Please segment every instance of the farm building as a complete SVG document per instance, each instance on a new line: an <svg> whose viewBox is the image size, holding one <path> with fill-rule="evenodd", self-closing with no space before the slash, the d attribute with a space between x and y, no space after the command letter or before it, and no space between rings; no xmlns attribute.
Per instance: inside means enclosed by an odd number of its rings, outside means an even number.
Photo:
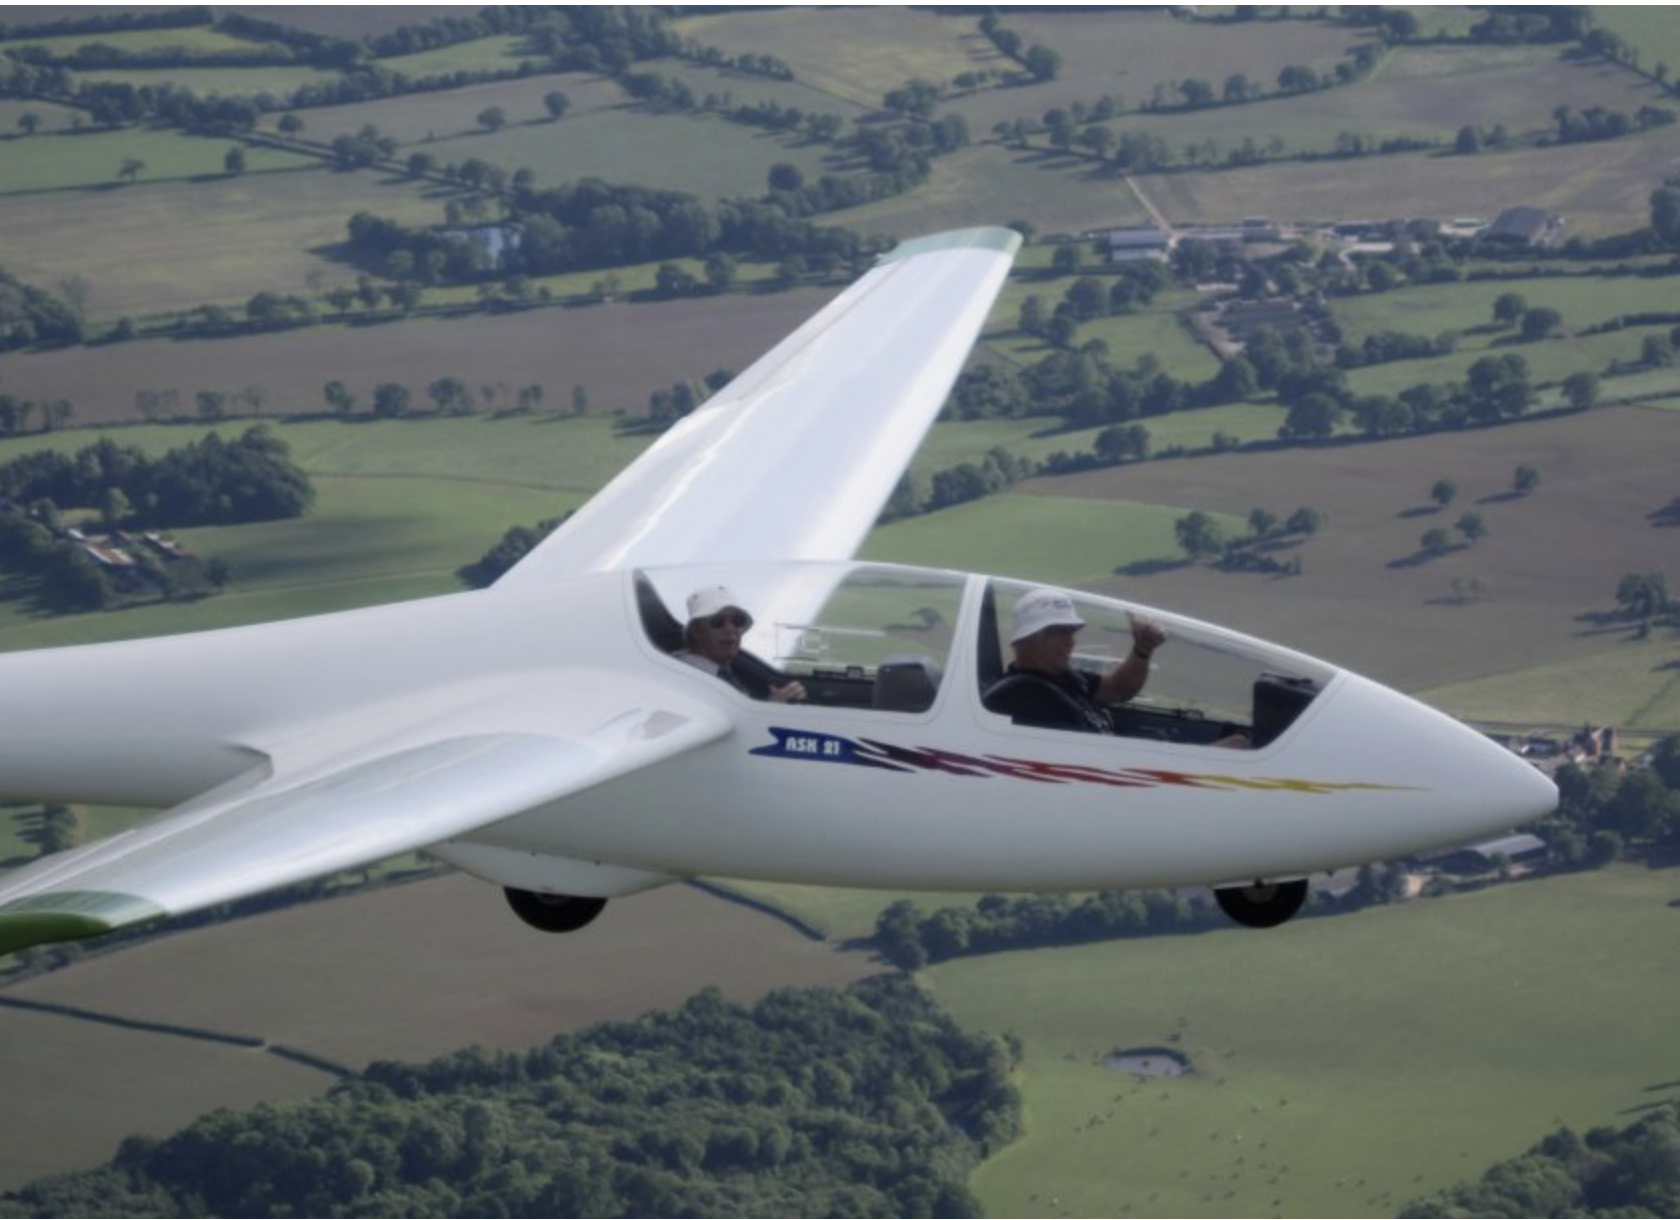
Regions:
<svg viewBox="0 0 1680 1220"><path fill-rule="evenodd" d="M1549 844L1533 834L1515 833L1506 836L1418 857L1418 863L1429 870L1463 875L1490 872L1505 864L1537 865L1544 863L1549 854Z"/></svg>
<svg viewBox="0 0 1680 1220"><path fill-rule="evenodd" d="M1565 224L1563 217L1532 206L1520 206L1507 209L1500 213L1484 233L1484 238L1533 247L1548 245L1557 240Z"/></svg>
<svg viewBox="0 0 1680 1220"><path fill-rule="evenodd" d="M1099 235L1107 245L1110 261L1115 262L1136 261L1146 259L1166 260L1171 244L1171 233L1152 225L1134 228L1112 229Z"/></svg>

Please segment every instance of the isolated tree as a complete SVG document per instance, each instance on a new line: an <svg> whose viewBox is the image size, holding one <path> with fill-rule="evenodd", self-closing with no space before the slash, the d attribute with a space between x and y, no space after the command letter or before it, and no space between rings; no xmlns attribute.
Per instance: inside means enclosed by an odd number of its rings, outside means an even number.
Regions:
<svg viewBox="0 0 1680 1220"><path fill-rule="evenodd" d="M544 93L542 101L551 120L557 120L564 116L570 105L570 100L567 94L561 91L555 90Z"/></svg>
<svg viewBox="0 0 1680 1220"><path fill-rule="evenodd" d="M1430 493L1431 500L1441 509L1448 507L1457 494L1458 489L1455 483L1450 480L1443 479L1436 482L1432 487Z"/></svg>
<svg viewBox="0 0 1680 1220"><path fill-rule="evenodd" d="M1473 545L1487 534L1487 528L1481 514L1472 511L1464 513L1455 524L1455 528L1462 534L1468 543Z"/></svg>
<svg viewBox="0 0 1680 1220"><path fill-rule="evenodd" d="M1327 517L1319 510L1306 505L1295 510L1284 524L1284 534L1298 534L1310 537L1320 531L1326 523Z"/></svg>
<svg viewBox="0 0 1680 1220"><path fill-rule="evenodd" d="M427 391L438 411L447 414L463 414L470 413L472 400L471 394L466 385L460 378L447 376L435 380L429 384Z"/></svg>
<svg viewBox="0 0 1680 1220"><path fill-rule="evenodd" d="M1443 527L1434 527L1424 533L1420 540L1420 547L1426 554L1437 555L1445 553L1450 547L1450 533Z"/></svg>
<svg viewBox="0 0 1680 1220"><path fill-rule="evenodd" d="M1289 407L1285 421L1278 431L1279 439L1312 442L1326 440L1333 434L1343 415L1343 409L1333 396L1321 392L1313 392L1305 395Z"/></svg>
<svg viewBox="0 0 1680 1220"><path fill-rule="evenodd" d="M1513 325L1524 316L1528 309L1526 300L1522 295L1514 292L1506 292L1497 297L1493 304L1493 316L1496 323L1507 326Z"/></svg>
<svg viewBox="0 0 1680 1220"><path fill-rule="evenodd" d="M1465 388L1466 404L1472 417L1481 422L1493 422L1522 415L1528 408L1533 397L1526 360L1520 355L1509 354L1502 356L1484 356L1475 361L1468 370Z"/></svg>
<svg viewBox="0 0 1680 1220"><path fill-rule="evenodd" d="M719 292L727 291L734 284L738 271L738 266L735 259L727 253L719 251L708 255L704 267L704 274L707 285L713 290Z"/></svg>
<svg viewBox="0 0 1680 1220"><path fill-rule="evenodd" d="M493 133L505 126L507 122L506 110L500 106L490 106L479 112L476 117L477 123L486 130Z"/></svg>
<svg viewBox="0 0 1680 1220"><path fill-rule="evenodd" d="M1220 554L1225 544L1224 533L1218 522L1206 513L1198 510L1175 520L1175 534L1181 548L1195 561Z"/></svg>
<svg viewBox="0 0 1680 1220"><path fill-rule="evenodd" d="M306 125L304 120L294 113L288 113L281 116L277 123L278 130L288 138L295 137L304 130Z"/></svg>
<svg viewBox="0 0 1680 1220"><path fill-rule="evenodd" d="M1546 307L1538 307L1524 312L1519 329L1522 338L1529 341L1539 341L1549 336L1563 324L1561 314L1557 310Z"/></svg>
<svg viewBox="0 0 1680 1220"><path fill-rule="evenodd" d="M405 386L399 383L388 382L377 385L374 392L374 413L383 418L395 418L406 414L410 403L410 392Z"/></svg>
<svg viewBox="0 0 1680 1220"><path fill-rule="evenodd" d="M33 111L24 111L17 120L17 127L27 135L33 135L39 128L41 121L40 115Z"/></svg>
<svg viewBox="0 0 1680 1220"><path fill-rule="evenodd" d="M1670 608L1664 573L1654 571L1644 573L1629 573L1623 576L1618 584L1615 595L1617 606L1625 615L1638 619L1647 624Z"/></svg>
<svg viewBox="0 0 1680 1220"><path fill-rule="evenodd" d="M145 161L137 158L127 158L122 163L118 173L119 179L132 184L147 167Z"/></svg>
<svg viewBox="0 0 1680 1220"><path fill-rule="evenodd" d="M1572 408L1583 411L1589 410L1596 405L1599 399L1600 387L1598 376L1590 370L1580 370L1567 376L1562 383L1562 394Z"/></svg>
<svg viewBox="0 0 1680 1220"><path fill-rule="evenodd" d="M223 159L224 171L231 175L243 174L247 167L247 161L246 152L243 146L235 145L227 150Z"/></svg>
<svg viewBox="0 0 1680 1220"><path fill-rule="evenodd" d="M797 192L804 187L804 175L798 167L789 163L775 163L770 169L768 175L768 188L774 192Z"/></svg>
<svg viewBox="0 0 1680 1220"><path fill-rule="evenodd" d="M1104 463L1115 464L1129 460L1142 460L1148 457L1150 442L1148 430L1142 424L1114 424L1100 431L1093 440L1093 450Z"/></svg>
<svg viewBox="0 0 1680 1220"><path fill-rule="evenodd" d="M1051 49L1038 44L1028 48L1022 57L1022 62L1029 72L1039 81L1054 80L1061 70L1062 62L1061 56Z"/></svg>
<svg viewBox="0 0 1680 1220"><path fill-rule="evenodd" d="M1537 488L1541 480L1541 476L1539 470L1531 464L1523 463L1516 468L1513 475L1513 490L1520 495L1527 495Z"/></svg>
<svg viewBox="0 0 1680 1220"><path fill-rule="evenodd" d="M679 264L667 262L660 265L656 273L656 287L660 295L669 297L687 294L696 290L701 282L697 276Z"/></svg>
<svg viewBox="0 0 1680 1220"><path fill-rule="evenodd" d="M1048 316L1043 298L1036 294L1031 294L1022 300L1019 312L1017 326L1022 333L1038 337L1043 336L1047 326Z"/></svg>
<svg viewBox="0 0 1680 1220"><path fill-rule="evenodd" d="M323 398L331 410L340 417L347 417L355 410L356 398L343 381L335 379L326 383L323 387Z"/></svg>

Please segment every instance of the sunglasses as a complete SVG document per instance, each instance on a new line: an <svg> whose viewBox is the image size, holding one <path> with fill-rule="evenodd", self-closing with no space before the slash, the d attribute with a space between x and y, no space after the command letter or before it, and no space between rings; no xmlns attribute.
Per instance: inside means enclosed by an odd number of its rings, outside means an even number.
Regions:
<svg viewBox="0 0 1680 1220"><path fill-rule="evenodd" d="M726 611L711 616L707 621L710 627L714 629L721 629L726 626L732 626L739 630L745 630L751 627L753 621L749 615L739 611Z"/></svg>

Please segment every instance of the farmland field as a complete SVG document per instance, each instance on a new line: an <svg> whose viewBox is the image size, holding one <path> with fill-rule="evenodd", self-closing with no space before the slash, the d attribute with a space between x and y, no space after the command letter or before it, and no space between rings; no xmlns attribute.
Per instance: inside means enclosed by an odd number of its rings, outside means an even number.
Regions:
<svg viewBox="0 0 1680 1220"><path fill-rule="evenodd" d="M1676 1097L1666 1015L1680 999L1680 984L1668 967L1677 883L1672 874L1631 868L1538 882L1255 933L1242 930L970 959L933 968L925 976L931 993L973 1028L1014 1030L1025 1042L1026 1135L980 1168L973 1184L989 1215L1394 1216L1406 1202L1476 1176L1493 1160L1517 1155L1558 1126L1620 1125L1645 1106ZM1195 1070L1184 1077L1146 1080L1104 1069L1103 1060L1119 1049L1164 1046L1188 1056Z"/></svg>
<svg viewBox="0 0 1680 1220"><path fill-rule="evenodd" d="M832 293L819 288L786 293L504 314L365 325L331 325L227 339L141 342L74 350L54 350L7 357L6 386L14 394L72 400L81 424L134 419L136 389L178 390L184 414L191 415L196 390L262 386L267 392L264 410L273 415L322 412L322 384L337 377L357 394L365 412L375 384L402 381L423 404L426 386L437 377L458 376L476 391L481 385L544 385L546 410L566 409L574 385L587 388L594 413L643 412L650 392L721 369L739 370L788 330L788 322L815 312ZM657 342L645 339L657 327Z"/></svg>
<svg viewBox="0 0 1680 1220"><path fill-rule="evenodd" d="M304 137L329 143L339 135L353 134L370 124L405 147L423 145L439 138L485 132L476 115L494 105L504 109L509 125L550 121L542 96L554 90L566 94L568 101L565 122L629 104L623 89L611 78L579 73L555 73L524 79L488 82L458 89L309 109L297 115L305 122ZM263 120L265 129L276 130L278 125L274 115Z"/></svg>
<svg viewBox="0 0 1680 1220"><path fill-rule="evenodd" d="M1123 116L1122 127L1162 138L1182 161L1185 147L1210 139L1223 156L1250 138L1262 146L1276 136L1290 152L1330 153L1342 133L1359 133L1374 142L1398 138L1429 141L1449 149L1465 115L1474 112L1485 126L1504 125L1515 140L1554 131L1552 109L1561 104L1583 109L1594 106L1631 111L1661 100L1657 89L1601 62L1578 63L1563 57L1556 48L1402 47L1388 54L1378 72L1351 84L1270 100L1253 105ZM1272 88L1269 76L1258 82Z"/></svg>
<svg viewBox="0 0 1680 1220"><path fill-rule="evenodd" d="M1675 542L1656 516L1674 497L1668 459L1677 434L1671 412L1620 408L1456 436L1160 462L1034 482L1029 490L1084 500L1108 497L1246 516L1257 505L1286 516L1301 504L1318 508L1329 518L1325 530L1299 546L1305 573L1295 578L1268 578L1190 565L1103 581L1116 594L1223 621L1347 665L1411 692L1617 650L1629 633L1600 623L1623 574L1662 567ZM1482 514L1489 532L1475 546L1419 561L1420 536L1434 525L1451 525L1467 509ZM1509 498L1513 468L1524 461L1541 471L1542 485L1527 498ZM1428 492L1442 478L1455 483L1459 498L1445 511L1436 513ZM1652 727L1680 730L1680 706L1649 709ZM1453 581L1480 581L1480 594L1461 602ZM1601 684L1613 693L1618 680L1607 673Z"/></svg>
<svg viewBox="0 0 1680 1220"><path fill-rule="evenodd" d="M1086 159L986 145L967 148L936 162L929 179L907 194L849 210L847 220L862 232L905 236L950 227L1001 224L1027 215L1049 231L1076 233L1095 228L1145 224L1149 215L1123 178L1091 165Z"/></svg>
<svg viewBox="0 0 1680 1220"><path fill-rule="evenodd" d="M1141 188L1177 223L1230 223L1255 214L1325 222L1405 216L1494 216L1509 206L1538 206L1567 215L1569 231L1591 238L1628 230L1647 216L1651 165L1671 162L1680 144L1680 128L1671 127L1623 140L1456 157L1424 153L1336 160L1333 173L1305 174L1289 163L1211 172L1148 175L1139 179Z"/></svg>
<svg viewBox="0 0 1680 1220"><path fill-rule="evenodd" d="M376 1059L426 1059L470 1044L513 1048L540 1045L560 1032L680 1002L706 985L746 1003L777 986L844 984L876 969L867 961L804 938L781 923L681 886L614 906L585 939L544 936L517 923L496 889L452 875L158 939L6 990L6 997L86 1009L110 1016L251 1037L356 1068ZM138 1130L162 1135L216 1105L241 1107L320 1092L331 1078L268 1054L169 1035L76 1022L0 1007L0 1063L11 1098L38 1097L33 1122L0 1145L0 1191L47 1170L81 1167L110 1155L121 1137Z"/></svg>
<svg viewBox="0 0 1680 1220"><path fill-rule="evenodd" d="M989 106L1006 104L1014 91L1000 91L975 102L970 121L985 131L998 119L1041 114L1052 106L1094 101L1105 94L1117 94L1128 109L1138 109L1151 100L1157 87L1197 77L1214 83L1216 89L1233 73L1243 73L1259 85L1271 88L1282 68L1296 63L1329 74L1356 45L1369 40L1366 33L1330 23L1312 22L1220 24L1181 20L1159 10L1123 13L1072 10L1011 12L1003 23L1020 34L1024 45L1042 44L1062 56L1062 67L1053 83L1032 87L1031 103L1007 113L992 114Z"/></svg>
<svg viewBox="0 0 1680 1220"><path fill-rule="evenodd" d="M144 162L144 169L134 182L151 184L187 178L225 177L223 157L234 144L226 140L196 137L157 131L138 139L133 132L85 132L0 141L0 191L6 195L73 189L131 189L120 183L119 172L130 157ZM314 159L281 150L259 148L246 153L247 172L310 168L318 164Z"/></svg>
<svg viewBox="0 0 1680 1220"><path fill-rule="evenodd" d="M686 37L747 52L772 55L790 65L798 79L814 90L856 107L876 108L885 94L913 78L946 79L990 65L1001 58L968 20L953 20L930 11L881 6L861 9L791 9L726 13L684 18L675 27Z"/></svg>
<svg viewBox="0 0 1680 1220"><path fill-rule="evenodd" d="M409 223L428 223L441 217L441 206L407 183L366 175L338 175L318 167L297 172L215 177L204 181L153 183L143 178L132 186L52 193L49 204L43 196L0 196L0 265L27 281L55 285L66 276L78 277L88 285L90 315L100 322L211 303L241 306L257 291L304 292L313 281L326 286L355 280L353 270L324 256L345 242L349 216L362 209ZM217 142L193 141L215 151L217 170L224 147ZM113 162L106 172L114 180L119 165Z"/></svg>

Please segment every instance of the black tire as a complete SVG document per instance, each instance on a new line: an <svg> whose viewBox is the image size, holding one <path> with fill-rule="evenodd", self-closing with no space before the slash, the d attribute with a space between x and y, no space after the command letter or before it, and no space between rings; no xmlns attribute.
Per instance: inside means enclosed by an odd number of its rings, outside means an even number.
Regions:
<svg viewBox="0 0 1680 1220"><path fill-rule="evenodd" d="M591 923L601 912L606 905L607 899L542 893L505 887L504 892L509 905L519 918L529 925L544 932L561 933L576 931Z"/></svg>
<svg viewBox="0 0 1680 1220"><path fill-rule="evenodd" d="M1258 882L1251 886L1216 889L1215 897L1224 913L1235 922L1245 927L1268 928L1283 924L1296 914L1304 903L1308 889L1307 880L1300 880L1272 883Z"/></svg>

